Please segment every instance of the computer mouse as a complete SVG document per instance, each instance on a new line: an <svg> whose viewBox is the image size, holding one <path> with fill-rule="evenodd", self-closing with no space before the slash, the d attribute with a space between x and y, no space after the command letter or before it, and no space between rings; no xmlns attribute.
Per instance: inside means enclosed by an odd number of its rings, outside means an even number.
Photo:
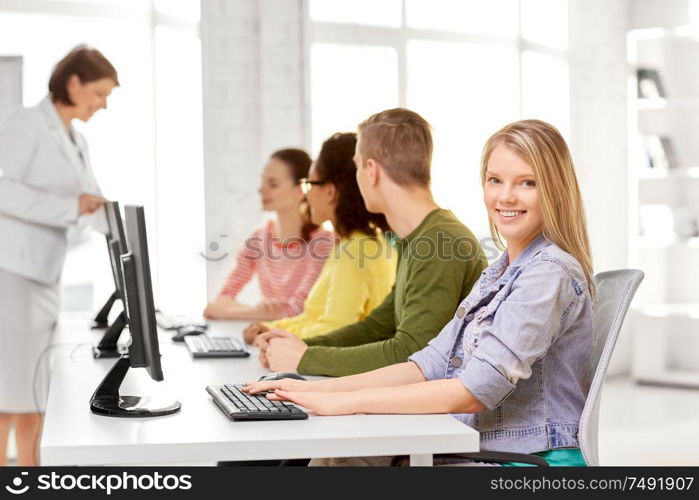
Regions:
<svg viewBox="0 0 699 500"><path fill-rule="evenodd" d="M206 329L200 325L187 325L177 329L177 333L171 338L175 342L183 342L185 336L192 335L198 335L206 333Z"/></svg>
<svg viewBox="0 0 699 500"><path fill-rule="evenodd" d="M278 380L286 378L294 379L299 380L307 380L302 376L293 372L274 372L263 376L259 378L259 381L269 381Z"/></svg>

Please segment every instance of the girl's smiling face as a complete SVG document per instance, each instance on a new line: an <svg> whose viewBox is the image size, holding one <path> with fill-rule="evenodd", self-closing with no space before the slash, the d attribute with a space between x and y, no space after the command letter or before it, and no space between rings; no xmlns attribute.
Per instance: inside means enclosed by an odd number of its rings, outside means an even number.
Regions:
<svg viewBox="0 0 699 500"><path fill-rule="evenodd" d="M486 171L486 181L484 187L484 199L489 217L502 237L507 240L509 246L516 246L523 250L543 229L543 215L541 209L536 181L533 168L516 154L504 145L499 145L492 152L489 158Z"/></svg>

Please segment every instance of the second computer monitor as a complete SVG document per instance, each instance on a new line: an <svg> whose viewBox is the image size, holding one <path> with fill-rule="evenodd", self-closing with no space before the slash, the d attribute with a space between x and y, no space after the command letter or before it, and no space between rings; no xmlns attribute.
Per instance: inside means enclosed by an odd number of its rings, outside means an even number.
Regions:
<svg viewBox="0 0 699 500"><path fill-rule="evenodd" d="M117 293L123 301L124 293L123 279L121 271L121 255L127 253L128 249L118 201L109 201L105 203L105 209L109 231L107 238L107 242L111 267Z"/></svg>
<svg viewBox="0 0 699 500"><path fill-rule="evenodd" d="M163 374L161 366L150 268L144 210L142 206L125 206L125 215L126 237L129 250L121 259L124 281L127 312L131 334L131 343L129 347L130 367L145 367L152 378L157 381L163 380Z"/></svg>

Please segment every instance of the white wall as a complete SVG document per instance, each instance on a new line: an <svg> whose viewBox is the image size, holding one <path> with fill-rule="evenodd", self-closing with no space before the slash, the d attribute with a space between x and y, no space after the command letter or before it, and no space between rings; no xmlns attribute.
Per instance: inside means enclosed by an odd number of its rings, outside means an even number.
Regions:
<svg viewBox="0 0 699 500"><path fill-rule="evenodd" d="M570 4L571 147L585 201L595 267L597 272L626 266L628 251L627 223L628 201L626 190L628 181L627 158L627 92L626 36L628 13L627 0L574 0Z"/></svg>
<svg viewBox="0 0 699 500"><path fill-rule="evenodd" d="M221 247L208 247L207 287L209 299L217 294L227 273L232 267L234 254L244 239L260 221L261 213L257 191L262 168L269 154L282 147L302 147L306 144L305 135L304 77L301 0L203 0L201 26L203 73L205 176L207 246L216 243ZM227 254L227 258L217 262L213 261Z"/></svg>

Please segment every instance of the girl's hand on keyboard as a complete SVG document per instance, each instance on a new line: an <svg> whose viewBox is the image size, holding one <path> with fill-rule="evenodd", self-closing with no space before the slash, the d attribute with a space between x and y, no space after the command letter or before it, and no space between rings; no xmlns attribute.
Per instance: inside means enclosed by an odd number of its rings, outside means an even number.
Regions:
<svg viewBox="0 0 699 500"><path fill-rule="evenodd" d="M266 397L271 400L280 400L289 401L317 414L326 416L335 415L348 415L357 413L355 401L358 392L298 392L280 389L276 389L274 394L270 394Z"/></svg>
<svg viewBox="0 0 699 500"><path fill-rule="evenodd" d="M314 382L312 382L287 378L279 380L267 381L246 382L242 389L245 393L256 394L262 392L273 391L277 389L281 389L289 391L313 391Z"/></svg>

